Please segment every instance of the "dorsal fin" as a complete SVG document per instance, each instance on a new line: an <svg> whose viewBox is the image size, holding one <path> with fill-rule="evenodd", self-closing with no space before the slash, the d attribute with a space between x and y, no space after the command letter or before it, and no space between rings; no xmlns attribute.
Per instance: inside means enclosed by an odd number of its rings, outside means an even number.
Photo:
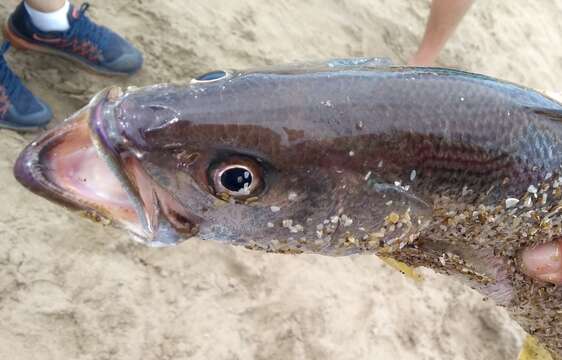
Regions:
<svg viewBox="0 0 562 360"><path fill-rule="evenodd" d="M551 119L551 120L556 121L562 122L562 108L558 109L546 108L536 108L532 110L535 114Z"/></svg>
<svg viewBox="0 0 562 360"><path fill-rule="evenodd" d="M388 67L393 65L392 59L385 57L374 57L370 58L364 57L359 58L348 58L330 59L325 63L330 67Z"/></svg>

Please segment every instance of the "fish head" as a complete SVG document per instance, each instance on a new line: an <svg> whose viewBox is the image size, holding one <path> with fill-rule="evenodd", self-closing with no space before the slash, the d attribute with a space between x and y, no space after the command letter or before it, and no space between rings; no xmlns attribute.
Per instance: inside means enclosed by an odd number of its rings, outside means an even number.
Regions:
<svg viewBox="0 0 562 360"><path fill-rule="evenodd" d="M320 114L306 114L308 107L290 85L287 74L253 73L230 73L220 71L202 75L188 86L162 85L124 91L115 87L100 92L87 107L28 146L20 156L15 167L15 175L20 182L38 194L86 214L93 219L105 219L129 231L137 241L154 246L173 245L194 236L207 240L216 240L268 251L285 252L311 252L338 255L360 252L381 244L400 244L412 239L429 210L427 204L413 198L399 187L377 182L376 169L371 172L360 152L355 156L344 139L351 134L335 127ZM351 124L342 128L356 128Z"/></svg>

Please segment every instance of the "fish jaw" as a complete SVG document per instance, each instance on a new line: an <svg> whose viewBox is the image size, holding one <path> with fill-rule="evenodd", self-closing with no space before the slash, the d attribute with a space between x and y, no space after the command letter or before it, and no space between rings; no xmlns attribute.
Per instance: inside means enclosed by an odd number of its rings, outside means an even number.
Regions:
<svg viewBox="0 0 562 360"><path fill-rule="evenodd" d="M14 167L14 175L19 182L33 192L39 195L64 206L82 213L91 218L106 222L119 220L125 228L133 229L138 220L126 194L119 183L105 163L101 161L91 141L88 126L90 108L84 108L62 124L44 134L38 139L26 147L17 160Z"/></svg>
<svg viewBox="0 0 562 360"><path fill-rule="evenodd" d="M103 111L108 101L116 101L123 93L117 88L109 88L96 95L89 105L78 112L59 126L45 133L25 148L18 158L14 167L14 175L21 184L36 194L80 213L93 220L106 224L110 223L129 232L134 240L155 247L174 245L192 236L197 228L190 215L184 215L184 208L168 193L160 187L144 171L140 160L128 153L120 154L115 152L114 138L106 137L103 131L111 120L108 111Z"/></svg>

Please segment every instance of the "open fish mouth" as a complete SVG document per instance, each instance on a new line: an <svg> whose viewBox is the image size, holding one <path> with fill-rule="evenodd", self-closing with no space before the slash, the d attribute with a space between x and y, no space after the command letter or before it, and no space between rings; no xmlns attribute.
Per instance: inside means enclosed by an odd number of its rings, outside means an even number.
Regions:
<svg viewBox="0 0 562 360"><path fill-rule="evenodd" d="M107 132L112 119L105 105L123 92L119 89L114 87L102 91L96 95L88 105L60 125L44 134L38 139L26 147L17 160L14 169L14 174L17 180L31 191L78 212L96 221L115 225L129 231L135 240L151 246L165 246L174 245L194 235L197 231L198 218L189 213L173 196L163 189L144 171L139 160L131 152L117 152L113 143L116 134L108 136Z"/></svg>

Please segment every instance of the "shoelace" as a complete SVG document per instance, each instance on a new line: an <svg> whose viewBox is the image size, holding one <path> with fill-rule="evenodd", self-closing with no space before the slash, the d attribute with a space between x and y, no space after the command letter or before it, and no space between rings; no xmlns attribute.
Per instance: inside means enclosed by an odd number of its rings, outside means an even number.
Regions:
<svg viewBox="0 0 562 360"><path fill-rule="evenodd" d="M7 94L6 94L9 98L14 99L18 93L22 90L23 86L19 77L15 75L9 67L4 57L4 55L10 47L10 42L5 41L0 48L0 84L2 84L6 90Z"/></svg>
<svg viewBox="0 0 562 360"><path fill-rule="evenodd" d="M81 5L76 19L63 37L71 39L87 40L96 45L100 49L104 48L108 40L109 30L92 22L85 14L91 5L86 2Z"/></svg>

